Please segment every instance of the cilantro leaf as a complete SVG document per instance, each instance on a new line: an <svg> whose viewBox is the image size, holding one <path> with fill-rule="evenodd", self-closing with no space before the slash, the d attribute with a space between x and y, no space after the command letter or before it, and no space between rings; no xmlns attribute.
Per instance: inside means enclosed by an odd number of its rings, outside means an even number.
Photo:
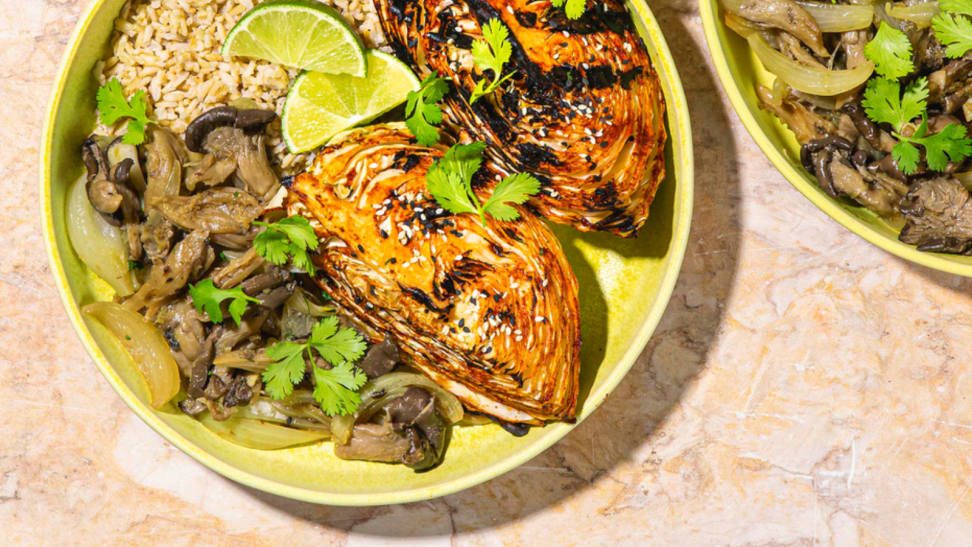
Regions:
<svg viewBox="0 0 972 547"><path fill-rule="evenodd" d="M512 54L512 46L509 40L509 31L503 23L497 18L491 18L482 29L483 40L478 40L473 43L471 52L476 65L481 71L492 70L493 74L492 82L488 86L485 78L478 82L470 98L470 104L475 103L480 97L491 94L504 82L515 74L502 75L503 66L510 61Z"/></svg>
<svg viewBox="0 0 972 547"><path fill-rule="evenodd" d="M906 88L902 97L900 84L884 78L874 78L869 81L862 100L862 104L869 118L878 123L887 123L893 126L896 131L900 131L905 124L922 115L927 107L926 100L928 96L927 78L920 78L916 80Z"/></svg>
<svg viewBox="0 0 972 547"><path fill-rule="evenodd" d="M454 214L471 213L478 213L478 207L474 204L459 175L448 171L438 162L431 166L427 174L427 188L438 204Z"/></svg>
<svg viewBox="0 0 972 547"><path fill-rule="evenodd" d="M932 18L931 25L939 42L946 46L946 56L953 58L959 58L972 49L972 20L962 15L972 16L972 0L952 0L951 2L941 1L939 7L943 10Z"/></svg>
<svg viewBox="0 0 972 547"><path fill-rule="evenodd" d="M437 103L442 100L449 90L448 80L439 77L436 71L426 77L418 91L409 92L406 107L406 125L422 146L434 146L439 140L439 133L435 126L440 124L443 117L442 112Z"/></svg>
<svg viewBox="0 0 972 547"><path fill-rule="evenodd" d="M472 178L481 166L485 143L477 142L467 145L456 145L449 149L442 158L432 165L427 174L427 186L433 198L444 208L454 214L471 213L479 214L485 224L485 220L478 199L472 189Z"/></svg>
<svg viewBox="0 0 972 547"><path fill-rule="evenodd" d="M314 366L313 370L316 383L313 394L326 415L331 416L354 414L361 402L361 398L358 391L367 381L367 377L363 371L346 362L329 369Z"/></svg>
<svg viewBox="0 0 972 547"><path fill-rule="evenodd" d="M876 72L887 79L896 80L910 73L915 69L912 60L912 44L905 33L882 21L874 37L864 48L865 56L874 63Z"/></svg>
<svg viewBox="0 0 972 547"><path fill-rule="evenodd" d="M427 175L427 186L432 197L444 208L454 214L470 213L479 215L481 222L485 225L487 213L501 221L507 221L519 218L519 213L507 203L522 204L539 191L540 183L534 176L526 174L519 174L508 177L499 183L485 204L481 204L472 187L473 176L481 167L485 143L477 142L469 145L457 145L448 150L443 158L431 166Z"/></svg>
<svg viewBox="0 0 972 547"><path fill-rule="evenodd" d="M262 375L265 390L272 399L284 399L292 394L294 386L302 381L306 372L306 363L304 355L306 345L288 341L284 341L267 348L267 356L275 362L269 365Z"/></svg>
<svg viewBox="0 0 972 547"><path fill-rule="evenodd" d="M137 145L144 142L147 125L154 123L147 115L148 106L147 97L145 90L139 90L134 93L130 101L126 99L121 83L117 78L113 78L98 90L96 97L102 123L110 126L125 118L129 119L123 142L127 144Z"/></svg>
<svg viewBox="0 0 972 547"><path fill-rule="evenodd" d="M205 312L213 322L220 323L224 320L221 305L225 300L232 300L229 306L229 313L239 327L241 320L249 302L259 303L260 301L245 294L240 287L228 290L217 288L212 279L206 279L195 286L190 284L189 292L195 307L200 313Z"/></svg>
<svg viewBox="0 0 972 547"><path fill-rule="evenodd" d="M366 375L352 364L363 356L366 349L366 343L360 334L351 328L341 327L336 317L327 317L313 327L310 338L304 343L289 341L277 343L267 349L267 356L274 361L262 374L265 392L273 399L282 399L292 395L294 386L302 381L306 373L308 360L313 361L315 352L334 367L328 370L313 364L312 370L316 384L313 394L324 412L330 416L352 414L361 402L357 392L367 380Z"/></svg>
<svg viewBox="0 0 972 547"><path fill-rule="evenodd" d="M551 0L554 7L564 7L566 14L569 19L578 19L583 16L586 10L586 0Z"/></svg>
<svg viewBox="0 0 972 547"><path fill-rule="evenodd" d="M337 317L329 317L324 319L312 328L312 332L308 343L309 347L313 349L327 361L333 365L343 362L354 362L362 357L366 349L366 345L361 335L351 328L341 328Z"/></svg>
<svg viewBox="0 0 972 547"><path fill-rule="evenodd" d="M892 150L892 156L899 169L904 173L909 174L914 173L917 169L918 164L920 160L920 151L914 145L907 141L901 141L894 146Z"/></svg>
<svg viewBox="0 0 972 547"><path fill-rule="evenodd" d="M260 222L253 223L267 228L254 238L254 247L257 253L271 263L277 265L285 265L289 259L295 267L305 271L313 276L316 272L316 268L310 258L308 251L317 249L320 243L313 228L307 219L301 216L292 216L271 224Z"/></svg>
<svg viewBox="0 0 972 547"><path fill-rule="evenodd" d="M947 125L938 132L932 135L928 135L929 128L927 121L923 119L922 123L911 137L900 137L903 141L921 145L926 150L926 162L929 168L935 171L944 171L949 161L957 162L972 154L972 140L966 137L967 132L966 128L953 122ZM906 173L913 172L914 168L910 171L901 170Z"/></svg>
<svg viewBox="0 0 972 547"><path fill-rule="evenodd" d="M939 7L942 11L970 16L972 16L972 0L938 0Z"/></svg>
<svg viewBox="0 0 972 547"><path fill-rule="evenodd" d="M496 186L491 197L486 202L482 208L497 220L506 221L516 220L520 217L520 213L508 203L523 204L532 196L540 191L540 182L533 175L522 173L507 177Z"/></svg>

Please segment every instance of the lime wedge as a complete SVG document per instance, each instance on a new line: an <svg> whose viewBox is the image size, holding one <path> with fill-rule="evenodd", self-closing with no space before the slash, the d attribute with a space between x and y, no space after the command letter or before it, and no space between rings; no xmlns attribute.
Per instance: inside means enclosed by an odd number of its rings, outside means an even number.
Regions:
<svg viewBox="0 0 972 547"><path fill-rule="evenodd" d="M228 35L223 45L222 54L227 57L236 56L261 59L290 67L334 74L350 74L363 77L367 72L365 49L360 39L352 28L335 9L312 0L271 0L258 5L244 15Z"/></svg>
<svg viewBox="0 0 972 547"><path fill-rule="evenodd" d="M387 112L405 101L409 92L420 89L420 82L408 66L392 56L377 50L369 50L366 55L369 69L367 77L361 78L348 75L336 75L305 71L294 82L289 92L283 109L282 122L283 137L292 153L306 152L324 144L335 135L356 125L370 121Z"/></svg>

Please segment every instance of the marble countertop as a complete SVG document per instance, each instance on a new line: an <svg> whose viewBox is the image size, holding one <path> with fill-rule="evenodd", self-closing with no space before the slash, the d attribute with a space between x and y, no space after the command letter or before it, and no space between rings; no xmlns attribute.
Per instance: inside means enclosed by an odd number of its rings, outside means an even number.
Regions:
<svg viewBox="0 0 972 547"><path fill-rule="evenodd" d="M742 127L716 81L693 0L651 0L677 60L694 117L697 170L695 220L684 268L664 319L633 370L600 410L554 447L519 469L462 493L427 502L375 508L337 508L299 503L248 489L212 473L164 441L132 414L95 370L62 310L43 248L37 194L37 162L42 123L57 64L79 14L92 0L5 0L0 3L0 119L2 180L5 190L0 197L0 534L14 544L210 544L385 545L393 538L419 545L591 544L782 545L967 545L972 539L972 372L968 363L972 348L972 281L909 264L871 246L821 213L778 175Z"/></svg>

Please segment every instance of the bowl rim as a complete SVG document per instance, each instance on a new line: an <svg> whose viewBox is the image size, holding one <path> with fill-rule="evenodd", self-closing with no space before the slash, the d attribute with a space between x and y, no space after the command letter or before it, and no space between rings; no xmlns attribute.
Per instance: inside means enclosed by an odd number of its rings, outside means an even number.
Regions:
<svg viewBox="0 0 972 547"><path fill-rule="evenodd" d="M718 18L718 0L699 0L699 7L701 20L710 55L713 61L722 86L740 120L758 146L789 183L827 215L861 238L889 253L907 261L948 273L972 277L972 264L962 264L942 254L918 251L915 247L891 238L877 231L874 227L852 214L828 196L817 190L817 185L808 179L771 141L743 97L740 84L736 80L730 68L723 35L728 29Z"/></svg>
<svg viewBox="0 0 972 547"><path fill-rule="evenodd" d="M110 364L84 323L77 302L73 299L64 266L58 254L51 197L51 166L55 119L60 106L71 65L96 14L108 0L94 0L83 13L70 38L69 45L62 56L46 112L40 155L40 194L43 232L48 259L62 304L80 340L95 364L127 406L147 425L174 446L206 467L228 479L259 490L295 500L335 506L365 506L406 503L427 500L461 491L499 476L530 460L557 442L596 410L629 372L654 332L671 299L688 244L694 204L694 153L690 117L684 90L669 48L656 19L644 0L625 0L633 16L641 19L658 53L656 69L672 91L666 106L666 116L672 133L680 137L676 142L671 136L675 162L680 167L669 250L669 264L660 279L658 294L632 344L598 389L592 389L585 402L584 411L573 424L553 424L563 428L563 432L539 440L507 460L446 480L439 484L383 493L331 493L285 484L244 471L210 454L175 430L146 405L139 401Z"/></svg>

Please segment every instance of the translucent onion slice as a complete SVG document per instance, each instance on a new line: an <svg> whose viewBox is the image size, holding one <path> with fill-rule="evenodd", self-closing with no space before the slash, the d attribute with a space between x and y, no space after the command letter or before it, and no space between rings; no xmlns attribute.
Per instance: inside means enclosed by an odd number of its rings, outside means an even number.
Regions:
<svg viewBox="0 0 972 547"><path fill-rule="evenodd" d="M66 205L66 218L69 238L75 251L83 263L92 271L107 282L119 296L128 296L134 293L135 289L128 261L128 247L123 230L105 221L89 202L86 189L86 178L82 177L70 188Z"/></svg>
<svg viewBox="0 0 972 547"><path fill-rule="evenodd" d="M361 392L362 403L354 415L334 417L330 426L336 443L345 444L349 441L355 423L368 420L389 401L404 394L409 387L416 386L428 390L435 398L437 410L449 424L459 423L465 415L462 405L456 397L424 376L417 374L400 372L383 375L366 384Z"/></svg>
<svg viewBox="0 0 972 547"><path fill-rule="evenodd" d="M824 96L833 96L850 91L864 84L874 71L874 64L868 61L851 70L831 70L803 65L793 60L772 48L758 33L751 33L746 38L756 55L768 71L774 74L794 89L807 93Z"/></svg>
<svg viewBox="0 0 972 547"><path fill-rule="evenodd" d="M821 31L825 33L843 32L868 28L872 25L874 14L874 8L870 5L837 4L813 2L802 0L797 0L797 4L805 10L813 17Z"/></svg>
<svg viewBox="0 0 972 547"><path fill-rule="evenodd" d="M925 28L930 26L932 18L940 12L938 2L933 1L923 3L908 5L901 3L887 3L884 8L888 15L896 19L910 21L920 28Z"/></svg>
<svg viewBox="0 0 972 547"><path fill-rule="evenodd" d="M180 391L180 377L178 367L170 352L169 346L160 331L141 315L113 302L95 302L84 307L83 312L103 325L116 336L130 355L148 385L151 405L155 408L161 408Z"/></svg>
<svg viewBox="0 0 972 547"><path fill-rule="evenodd" d="M206 428L227 440L236 444L249 448L261 450L274 450L312 443L327 439L329 435L323 432L296 429L267 422L234 416L224 421L217 421L207 412L198 418Z"/></svg>

